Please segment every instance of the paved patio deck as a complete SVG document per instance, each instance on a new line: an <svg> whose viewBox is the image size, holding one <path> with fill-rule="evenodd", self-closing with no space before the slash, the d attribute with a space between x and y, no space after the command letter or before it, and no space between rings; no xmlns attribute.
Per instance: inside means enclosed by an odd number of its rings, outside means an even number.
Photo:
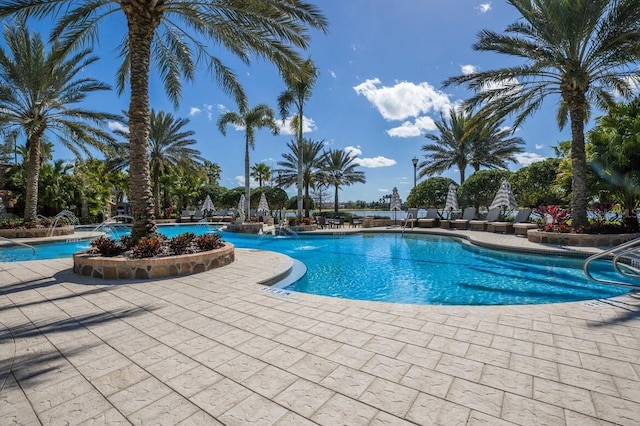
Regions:
<svg viewBox="0 0 640 426"><path fill-rule="evenodd" d="M640 424L640 294L605 300L548 305L479 307L408 305L344 300L276 290L256 284L288 269L292 261L285 256L269 252L236 250L236 263L219 269L182 278L112 283L73 275L71 259L0 264L0 424L72 424L335 425L472 424L573 425ZM526 239L515 237L468 231L467 236L493 244L527 245Z"/></svg>

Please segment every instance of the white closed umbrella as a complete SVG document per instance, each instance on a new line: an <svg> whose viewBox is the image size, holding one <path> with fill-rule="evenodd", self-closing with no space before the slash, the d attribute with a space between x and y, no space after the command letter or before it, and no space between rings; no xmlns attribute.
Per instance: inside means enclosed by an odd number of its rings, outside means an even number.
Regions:
<svg viewBox="0 0 640 426"><path fill-rule="evenodd" d="M516 200L509 183L506 179L502 183L493 201L489 207L489 209L500 207L505 209L514 209L518 207Z"/></svg>
<svg viewBox="0 0 640 426"><path fill-rule="evenodd" d="M457 196L457 191L456 186L452 183L451 183L448 190L447 197L445 203L444 210L458 210L459 206Z"/></svg>
<svg viewBox="0 0 640 426"><path fill-rule="evenodd" d="M207 195L203 204L201 208L201 210L206 211L213 211L215 208L213 203L209 195Z"/></svg>
<svg viewBox="0 0 640 426"><path fill-rule="evenodd" d="M257 212L261 212L265 213L270 211L266 197L264 191L261 195L258 206L257 211Z"/></svg>
<svg viewBox="0 0 640 426"><path fill-rule="evenodd" d="M394 224L396 223L396 219L397 211L402 209L401 200L398 191L396 187L394 187L392 191L392 193L390 201L390 211L394 211Z"/></svg>

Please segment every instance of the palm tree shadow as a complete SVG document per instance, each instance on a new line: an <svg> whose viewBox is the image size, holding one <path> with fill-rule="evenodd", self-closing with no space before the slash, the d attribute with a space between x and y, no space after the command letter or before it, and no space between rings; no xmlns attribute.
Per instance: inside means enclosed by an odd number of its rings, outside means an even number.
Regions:
<svg viewBox="0 0 640 426"><path fill-rule="evenodd" d="M56 334L66 333L112 322L132 318L153 311L153 306L141 306L136 308L126 309L120 309L76 316L64 319L36 325L29 321L10 327L6 327L0 330L0 345L10 345L14 346L13 350L8 351L12 356L0 358L0 392L7 382L8 375L12 373L22 387L36 387L50 379L50 374L58 374L71 377L74 369L69 364L67 359L96 345L91 343L75 347L62 353L56 347L46 343L47 349L38 350L36 343L30 350L23 350L21 354L15 355L15 339L21 340Z"/></svg>

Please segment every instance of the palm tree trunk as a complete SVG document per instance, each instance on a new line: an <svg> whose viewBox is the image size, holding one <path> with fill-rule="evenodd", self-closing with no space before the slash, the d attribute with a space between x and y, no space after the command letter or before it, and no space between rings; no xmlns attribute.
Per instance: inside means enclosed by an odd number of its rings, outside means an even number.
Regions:
<svg viewBox="0 0 640 426"><path fill-rule="evenodd" d="M308 181L305 185L304 190L304 201L305 217L309 217L310 215L310 203L309 190L310 184Z"/></svg>
<svg viewBox="0 0 640 426"><path fill-rule="evenodd" d="M572 225L576 230L588 224L587 215L587 191L585 142L584 131L585 107L586 101L582 93L578 98L577 102L569 102L572 139L571 149L572 169L572 192L571 209Z"/></svg>
<svg viewBox="0 0 640 426"><path fill-rule="evenodd" d="M155 217L160 217L160 172L159 167L155 164L153 172L153 190L154 200L155 210L154 208L155 213Z"/></svg>
<svg viewBox="0 0 640 426"><path fill-rule="evenodd" d="M334 198L334 212L337 213L338 213L338 197L339 187L336 183L335 187Z"/></svg>
<svg viewBox="0 0 640 426"><path fill-rule="evenodd" d="M303 117L302 108L300 108L298 119L297 139L298 155L298 165L297 188L297 214L299 219L303 218L302 217L303 201L302 197L303 181L303 168L304 164L303 145L303 122L302 124ZM307 217L308 215L308 209L307 211ZM307 190L308 193L308 187Z"/></svg>
<svg viewBox="0 0 640 426"><path fill-rule="evenodd" d="M249 209L250 203L250 156L249 151L250 147L249 132L247 132L246 140L245 145L245 207L244 205L245 211L245 216L247 222L251 214Z"/></svg>
<svg viewBox="0 0 640 426"><path fill-rule="evenodd" d="M147 9L148 5L136 2L122 1L122 7L127 15L129 38L129 47L131 70L130 74L131 86L130 104L128 113L129 117L130 183L130 189L133 224L131 236L135 243L141 238L154 232L156 228L153 210L154 206L150 180L148 142L150 113L148 92L151 46L153 34L159 23L158 17L153 18Z"/></svg>
<svg viewBox="0 0 640 426"><path fill-rule="evenodd" d="M38 193L38 186L40 167L40 140L44 130L38 130L28 139L28 156L26 170L25 207L24 218L25 221L35 221L37 215Z"/></svg>

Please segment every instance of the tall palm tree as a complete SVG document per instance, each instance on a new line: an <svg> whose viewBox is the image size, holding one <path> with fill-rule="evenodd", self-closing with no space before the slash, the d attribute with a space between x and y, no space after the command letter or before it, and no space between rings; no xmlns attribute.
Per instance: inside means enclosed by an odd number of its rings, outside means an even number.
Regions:
<svg viewBox="0 0 640 426"><path fill-rule="evenodd" d="M516 127L528 116L539 109L544 99L551 95L559 96L558 124L561 129L569 118L571 130L572 186L572 223L576 228L587 224L587 194L585 141L584 128L593 102L602 109L614 103L614 92L629 97L632 88L640 79L637 63L640 58L640 3L636 0L507 0L523 17L508 26L503 35L489 30L482 31L473 47L478 50L518 57L524 60L524 64L448 78L444 85L465 84L477 93L467 101L467 106L484 105L499 115L517 113Z"/></svg>
<svg viewBox="0 0 640 426"><path fill-rule="evenodd" d="M307 27L327 31L327 21L317 7L302 0L234 0L210 2L182 0L124 0L118 1L96 0L5 0L0 3L0 17L15 15L19 17L41 19L51 15L59 16L51 34L52 39L60 40L71 48L96 41L99 23L106 19L111 26L116 12L123 12L128 29L119 50L123 61L117 76L118 88L123 93L126 82L130 84L129 122L130 176L130 189L134 217L131 237L135 241L155 230L148 158L149 106L149 80L151 63L155 63L168 96L177 106L181 88L181 78L194 80L196 67L194 57L204 61L224 90L235 98L237 105L246 105L245 95L235 75L211 51L211 46L222 46L246 63L253 57L263 58L277 65L282 73L290 72L300 66L301 60L296 49L308 49L310 38Z"/></svg>
<svg viewBox="0 0 640 426"><path fill-rule="evenodd" d="M275 117L274 111L267 104L260 104L255 107L250 109L241 108L240 112L227 111L219 117L217 124L220 132L226 136L226 128L229 123L245 129L245 158L244 162L245 170L245 211L248 218L250 209L250 149L255 149L255 130L261 128L267 128L271 130L273 134L278 134L279 130Z"/></svg>
<svg viewBox="0 0 640 426"><path fill-rule="evenodd" d="M82 75L85 69L97 60L89 50L82 50L74 54L65 51L60 44L55 43L47 53L42 39L38 33L31 34L24 22L19 21L17 25L5 27L4 36L8 51L0 46L0 128L9 132L17 131L26 138L27 155L25 159L26 184L24 220L35 220L37 215L39 174L42 157L41 149L43 138L53 138L79 157L82 153L90 155L90 148L104 149L105 144L113 140L112 136L102 128L108 120L122 120L116 115L86 109L81 105L90 93L111 90L108 85Z"/></svg>
<svg viewBox="0 0 640 426"><path fill-rule="evenodd" d="M267 182L271 180L271 168L267 164L263 163L258 163L251 167L251 176L254 180L258 180L259 184L259 188L263 186L263 182Z"/></svg>
<svg viewBox="0 0 640 426"><path fill-rule="evenodd" d="M291 152L282 154L283 160L276 164L282 168L275 170L279 177L278 182L278 186L288 187L298 183L300 174L302 176L304 195L305 216L309 218L310 210L310 200L309 193L310 188L315 188L316 183L323 181L324 175L322 170L324 158L322 152L324 145L324 141L313 141L305 138L302 145L302 150L300 151L296 142L290 141L287 145ZM300 160L302 158L302 173L298 173ZM302 155L298 155L301 151Z"/></svg>
<svg viewBox="0 0 640 426"><path fill-rule="evenodd" d="M419 177L430 176L435 174L442 173L453 167L458 167L460 175L460 185L465 181L465 170L468 164L471 151L471 146L469 142L469 114L462 110L451 108L449 112L449 119L442 112L439 119L441 120L434 122L440 134L427 134L426 137L434 142L426 144L421 148L425 153L426 160L422 162L418 165L419 171Z"/></svg>
<svg viewBox="0 0 640 426"><path fill-rule="evenodd" d="M323 170L326 178L326 183L334 186L334 211L338 214L338 195L340 186L349 186L355 183L366 183L364 172L355 169L359 165L354 162L355 158L342 150L330 150L325 153Z"/></svg>
<svg viewBox="0 0 640 426"><path fill-rule="evenodd" d="M297 71L282 74L287 87L283 93L278 97L278 104L281 116L283 120L288 117L291 106L295 107L296 112L291 121L292 130L295 132L298 152L303 151L303 129L304 111L305 103L311 98L312 90L318 78L319 71L310 59L307 59ZM302 218L302 212L303 206L302 202L303 178L303 160L301 156L298 158L297 195L297 212L298 218Z"/></svg>

